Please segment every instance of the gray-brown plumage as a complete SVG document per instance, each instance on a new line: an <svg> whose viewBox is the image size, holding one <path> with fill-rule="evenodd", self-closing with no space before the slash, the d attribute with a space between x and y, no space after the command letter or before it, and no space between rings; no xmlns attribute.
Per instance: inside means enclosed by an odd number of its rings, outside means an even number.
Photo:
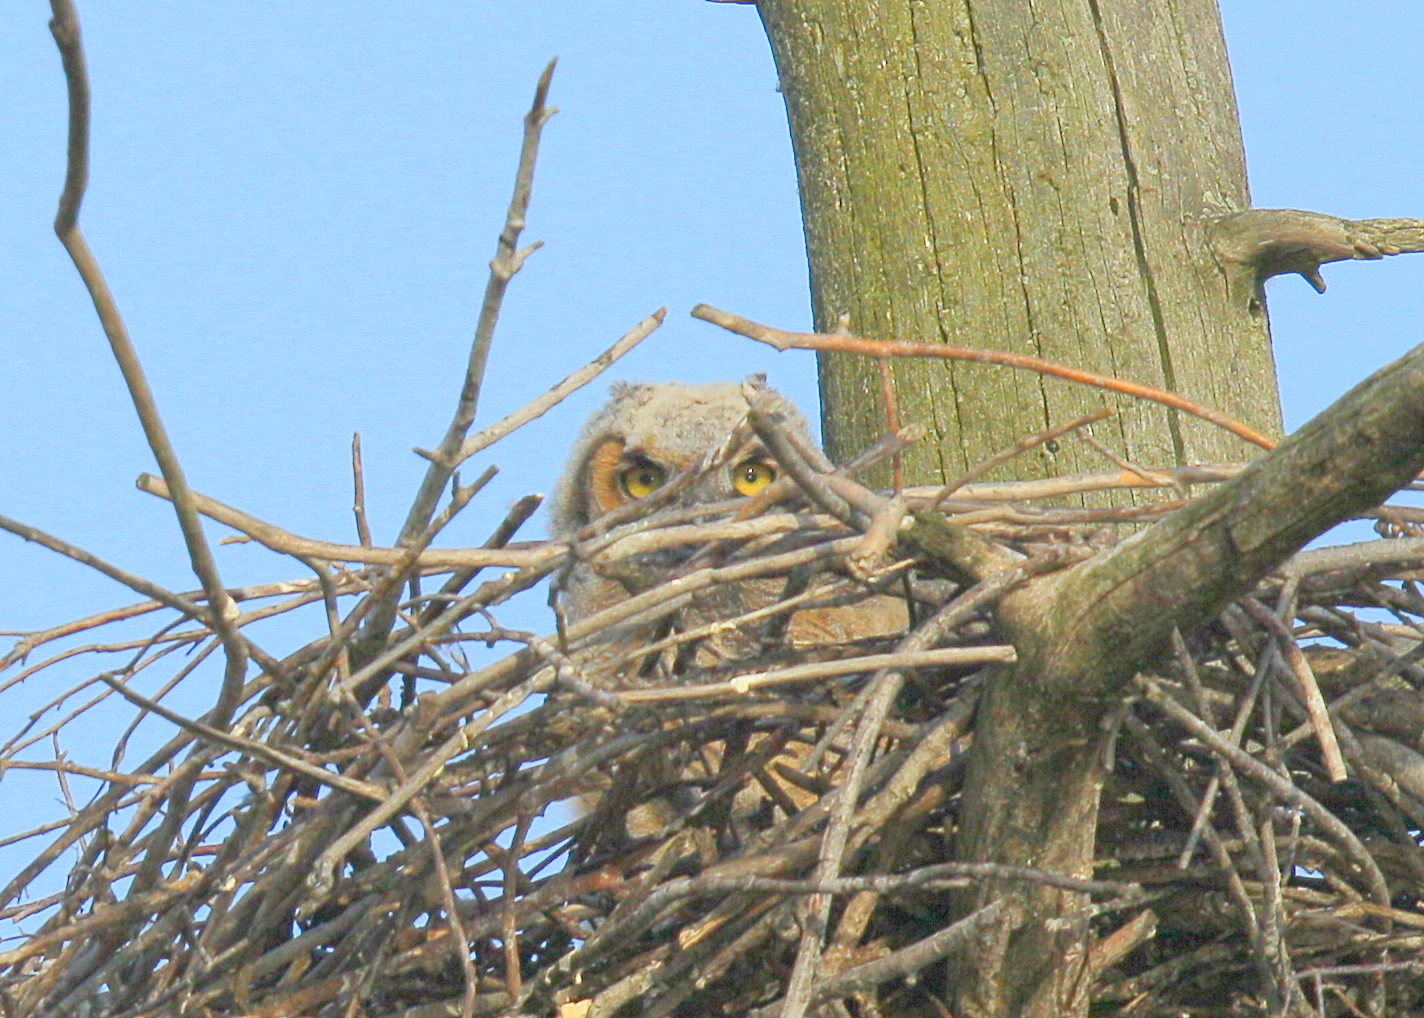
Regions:
<svg viewBox="0 0 1424 1018"><path fill-rule="evenodd" d="M610 564L586 553L613 512L617 523L747 499L771 486L781 470L747 425L748 391L736 383L691 384L615 384L609 402L589 420L576 442L554 498L552 532L574 545L575 559L560 581L558 597L564 621L571 626L658 584L686 565L691 549L652 553ZM789 615L731 622L782 600L787 588L786 577L753 578L698 591L671 616L630 620L598 631L592 643L577 643L573 659L584 679L602 689L707 681L710 672L730 665L742 670L818 646L896 634L904 629L908 613L901 598L869 592L831 572L811 578L812 587L836 585L840 592L797 608ZM727 746L720 739L707 746L679 744L675 752L655 754L614 783L621 805L590 794L583 805L623 815L615 822L634 837L653 837L693 807L702 791L717 785ZM760 777L741 786L733 801L732 816L746 830L769 804L763 789L774 782L780 802L803 807L816 796L770 773L800 768L814 738L783 730L775 759L762 764ZM780 394L752 382L760 411L780 417L780 425L810 443L804 416ZM678 634L695 634L691 641L649 653L650 644ZM767 733L753 733L745 747L755 753ZM644 788L665 790L632 809Z"/></svg>
<svg viewBox="0 0 1424 1018"><path fill-rule="evenodd" d="M576 542L580 531L610 514L647 498L652 513L749 498L773 482L781 471L745 423L750 407L742 383L615 384L609 402L589 420L575 444L554 498L552 531L556 537ZM726 628L701 638L694 651L654 672L648 660L609 664L621 654L650 642L668 629L668 621L607 632L602 652L584 656L592 682L608 687L685 680L689 673L731 661L744 661L768 650L765 633L780 632L787 646L798 648L892 634L903 628L907 614L901 599L867 594L846 605L822 605L794 612L784 626L768 625L767 620ZM575 623L650 587L677 568L685 553L641 557L637 563L598 568L580 560L564 578L560 598L566 622ZM732 619L774 603L786 588L784 578L747 580L701 592L670 621L682 633ZM759 408L780 416L784 426L809 443L805 418L793 404L776 392L753 383L760 393ZM664 501L655 497L671 483L676 492Z"/></svg>

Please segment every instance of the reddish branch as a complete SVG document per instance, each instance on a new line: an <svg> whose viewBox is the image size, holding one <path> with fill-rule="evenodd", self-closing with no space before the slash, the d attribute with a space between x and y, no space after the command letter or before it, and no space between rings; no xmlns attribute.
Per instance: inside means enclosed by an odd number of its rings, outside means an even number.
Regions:
<svg viewBox="0 0 1424 1018"><path fill-rule="evenodd" d="M1162 404L1205 420L1263 449L1272 449L1275 443L1268 437L1220 412L1166 391L1029 356L1000 351L975 349L947 344L865 339L847 334L798 333L771 328L705 304L699 304L691 312L693 316L720 326L737 334L771 345L779 350L794 348L830 352L847 352L876 358L897 357L938 358L986 363L1030 371Z"/></svg>

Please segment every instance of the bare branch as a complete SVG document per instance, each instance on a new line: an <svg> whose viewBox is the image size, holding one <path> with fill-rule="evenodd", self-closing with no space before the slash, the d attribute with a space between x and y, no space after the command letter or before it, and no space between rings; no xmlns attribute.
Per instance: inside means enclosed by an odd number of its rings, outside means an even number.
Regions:
<svg viewBox="0 0 1424 1018"><path fill-rule="evenodd" d="M865 339L846 334L797 333L771 328L705 304L699 304L692 311L693 316L781 350L794 349L847 352L869 357L913 357L961 360L993 364L1030 371L1159 403L1198 417L1264 449L1274 448L1274 441L1256 430L1217 411L1166 391L1029 356L1000 351L974 349L947 344Z"/></svg>
<svg viewBox="0 0 1424 1018"><path fill-rule="evenodd" d="M409 556L404 548L372 548L317 541L300 537L202 494L192 492L193 503L199 512L254 539L266 547L279 553L338 562L356 562L380 565L397 565ZM549 541L530 548L499 550L469 549L425 549L418 554L417 560L423 568L437 568L492 566L522 567L543 564L563 553L560 545ZM135 482L139 489L162 498L169 498L169 488L161 479L148 474L142 474Z"/></svg>
<svg viewBox="0 0 1424 1018"><path fill-rule="evenodd" d="M1214 253L1224 263L1248 268L1253 273L1256 286L1275 275L1295 273L1306 279L1319 294L1326 290L1326 284L1318 269L1325 263L1346 260L1375 260L1392 255L1424 251L1424 220L1403 218L1353 221L1315 212L1287 209L1250 209L1225 216L1212 222L1207 232Z"/></svg>
<svg viewBox="0 0 1424 1018"><path fill-rule="evenodd" d="M458 460L457 454L475 417L487 358L507 286L533 248L519 250L518 241L525 226L542 129L558 109L545 106L557 59L550 61L539 78L532 104L524 119L524 136L514 188L505 223L498 239L457 408L412 505L398 542L403 545L414 539L427 525Z"/></svg>
<svg viewBox="0 0 1424 1018"><path fill-rule="evenodd" d="M66 180L54 229L75 265L91 297L151 449L173 496L173 503L193 569L203 587L212 608L213 625L222 642L227 661L220 695L209 716L215 727L227 725L237 704L246 668L247 647L228 617L232 606L211 553L181 467L119 309L100 268L78 226L78 217L87 184L89 156L89 116L90 92L78 15L72 0L51 0L53 16L49 26L60 50L69 91L70 127Z"/></svg>

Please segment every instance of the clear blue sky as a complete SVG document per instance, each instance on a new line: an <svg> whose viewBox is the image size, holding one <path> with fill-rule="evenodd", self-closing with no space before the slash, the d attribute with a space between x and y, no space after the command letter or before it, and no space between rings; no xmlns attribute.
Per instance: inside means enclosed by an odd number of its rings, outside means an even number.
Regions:
<svg viewBox="0 0 1424 1018"><path fill-rule="evenodd" d="M760 27L752 7L672 0L314 4L80 0L95 95L93 174L82 222L122 306L193 485L306 536L351 541L348 447L352 431L364 435L369 503L378 542L390 542L424 467L409 448L434 444L448 419L511 179L523 116L539 69L556 53L560 61L526 240L547 242L512 287L490 365L480 420L489 421L536 395L663 303L669 324L615 372L620 377L708 380L761 372L808 408L815 405L811 356L774 353L686 317L703 300L788 328L808 325L804 258L784 112ZM0 509L176 590L194 588L169 510L131 485L152 463L89 303L49 227L64 171L65 93L43 1L0 4L0 353ZM1424 215L1424 85L1417 72L1424 11L1415 0L1301 1L1221 0L1243 117L1255 204L1360 216ZM1295 426L1366 374L1424 338L1424 257L1327 266L1324 298L1294 276L1271 285L1270 302L1288 424ZM122 587L0 533L0 630L34 629L135 599ZM447 543L476 544L519 494L549 490L572 430L603 396L600 384L526 430L492 457L505 473L446 534ZM54 815L55 782L12 772L0 784L0 834ZM219 550L225 580L234 585L301 576L301 567L247 546ZM94 666L72 666L0 696L0 729L7 736L28 712ZM63 744L76 758L102 765L115 721L76 726ZM197 714L213 690L197 685L172 703ZM0 849L0 875L34 852ZM536 608L505 621L538 626Z"/></svg>

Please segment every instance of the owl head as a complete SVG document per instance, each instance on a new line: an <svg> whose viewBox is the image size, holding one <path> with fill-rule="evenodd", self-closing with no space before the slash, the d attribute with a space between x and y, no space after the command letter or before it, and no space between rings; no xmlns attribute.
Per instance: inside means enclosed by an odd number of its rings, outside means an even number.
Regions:
<svg viewBox="0 0 1424 1018"><path fill-rule="evenodd" d="M585 424L562 474L553 500L551 530L555 537L568 539L583 527L611 511L651 495L685 471L705 464L708 468L677 497L678 504L710 503L754 495L776 478L780 469L761 447L745 423L749 405L741 383L724 382L693 385L680 382L614 384L609 402ZM774 400L770 408L784 415L786 426L806 434L806 420L792 403L771 389L760 389Z"/></svg>

